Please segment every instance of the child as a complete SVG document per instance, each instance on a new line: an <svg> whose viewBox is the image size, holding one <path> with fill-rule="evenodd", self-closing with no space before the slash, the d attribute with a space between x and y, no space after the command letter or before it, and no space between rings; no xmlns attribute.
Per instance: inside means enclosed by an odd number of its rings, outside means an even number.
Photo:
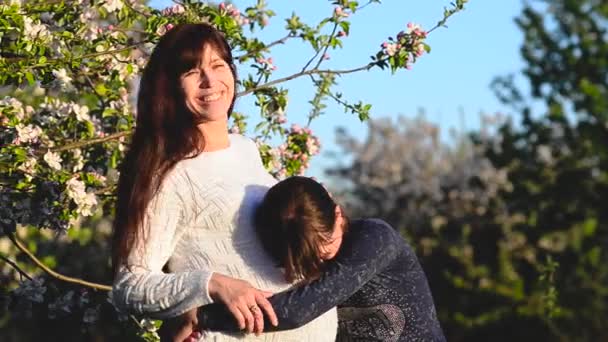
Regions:
<svg viewBox="0 0 608 342"><path fill-rule="evenodd" d="M263 246L284 270L286 280L298 282L297 286L288 291L278 293L269 298L279 321L278 327L265 324L269 331L293 329L302 326L333 307L338 306L339 327L336 341L446 341L437 319L433 302L426 278L415 255L406 242L384 221L376 219L361 219L350 221L321 184L307 177L291 177L273 186L266 194L256 213L256 229ZM198 325L205 330L239 331L237 324L223 304L211 304L198 310Z"/></svg>

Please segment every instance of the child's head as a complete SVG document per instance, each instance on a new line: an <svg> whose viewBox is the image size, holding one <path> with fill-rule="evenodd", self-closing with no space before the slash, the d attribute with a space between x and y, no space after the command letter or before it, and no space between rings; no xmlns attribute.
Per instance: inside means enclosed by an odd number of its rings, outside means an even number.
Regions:
<svg viewBox="0 0 608 342"><path fill-rule="evenodd" d="M286 278L289 282L296 280L311 280L319 276L323 261L333 258L337 252L342 241L342 236L347 228L347 219L343 216L341 208L336 204L323 186L311 178L303 177L291 177L274 185L266 194L263 201L257 210L255 220L256 229L264 247L285 271Z"/></svg>

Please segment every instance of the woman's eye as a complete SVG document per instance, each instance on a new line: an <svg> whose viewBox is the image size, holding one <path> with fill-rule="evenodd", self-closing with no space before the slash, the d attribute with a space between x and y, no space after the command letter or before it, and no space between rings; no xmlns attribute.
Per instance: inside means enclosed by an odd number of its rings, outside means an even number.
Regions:
<svg viewBox="0 0 608 342"><path fill-rule="evenodd" d="M219 69L222 68L226 66L225 64L221 63L222 64L217 64L213 65L214 70L215 69Z"/></svg>

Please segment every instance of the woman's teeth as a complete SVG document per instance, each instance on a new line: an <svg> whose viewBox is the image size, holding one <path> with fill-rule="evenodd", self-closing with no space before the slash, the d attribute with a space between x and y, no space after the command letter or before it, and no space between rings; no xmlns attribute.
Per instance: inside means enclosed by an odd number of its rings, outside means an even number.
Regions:
<svg viewBox="0 0 608 342"><path fill-rule="evenodd" d="M200 100L203 102L210 102L218 100L221 96L221 93L215 93L213 94L212 94L200 97Z"/></svg>

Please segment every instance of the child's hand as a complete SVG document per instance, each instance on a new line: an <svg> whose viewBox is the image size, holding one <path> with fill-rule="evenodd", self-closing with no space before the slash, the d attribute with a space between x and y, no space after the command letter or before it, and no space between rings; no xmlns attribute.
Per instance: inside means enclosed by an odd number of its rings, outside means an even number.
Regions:
<svg viewBox="0 0 608 342"><path fill-rule="evenodd" d="M183 342L198 342L202 336L202 333L198 331L195 331L191 333L191 335L186 338Z"/></svg>
<svg viewBox="0 0 608 342"><path fill-rule="evenodd" d="M201 333L198 324L197 309L195 308L177 317L166 321L165 321L161 328L163 331L161 341L186 342L184 341L195 342L199 340L201 336Z"/></svg>

